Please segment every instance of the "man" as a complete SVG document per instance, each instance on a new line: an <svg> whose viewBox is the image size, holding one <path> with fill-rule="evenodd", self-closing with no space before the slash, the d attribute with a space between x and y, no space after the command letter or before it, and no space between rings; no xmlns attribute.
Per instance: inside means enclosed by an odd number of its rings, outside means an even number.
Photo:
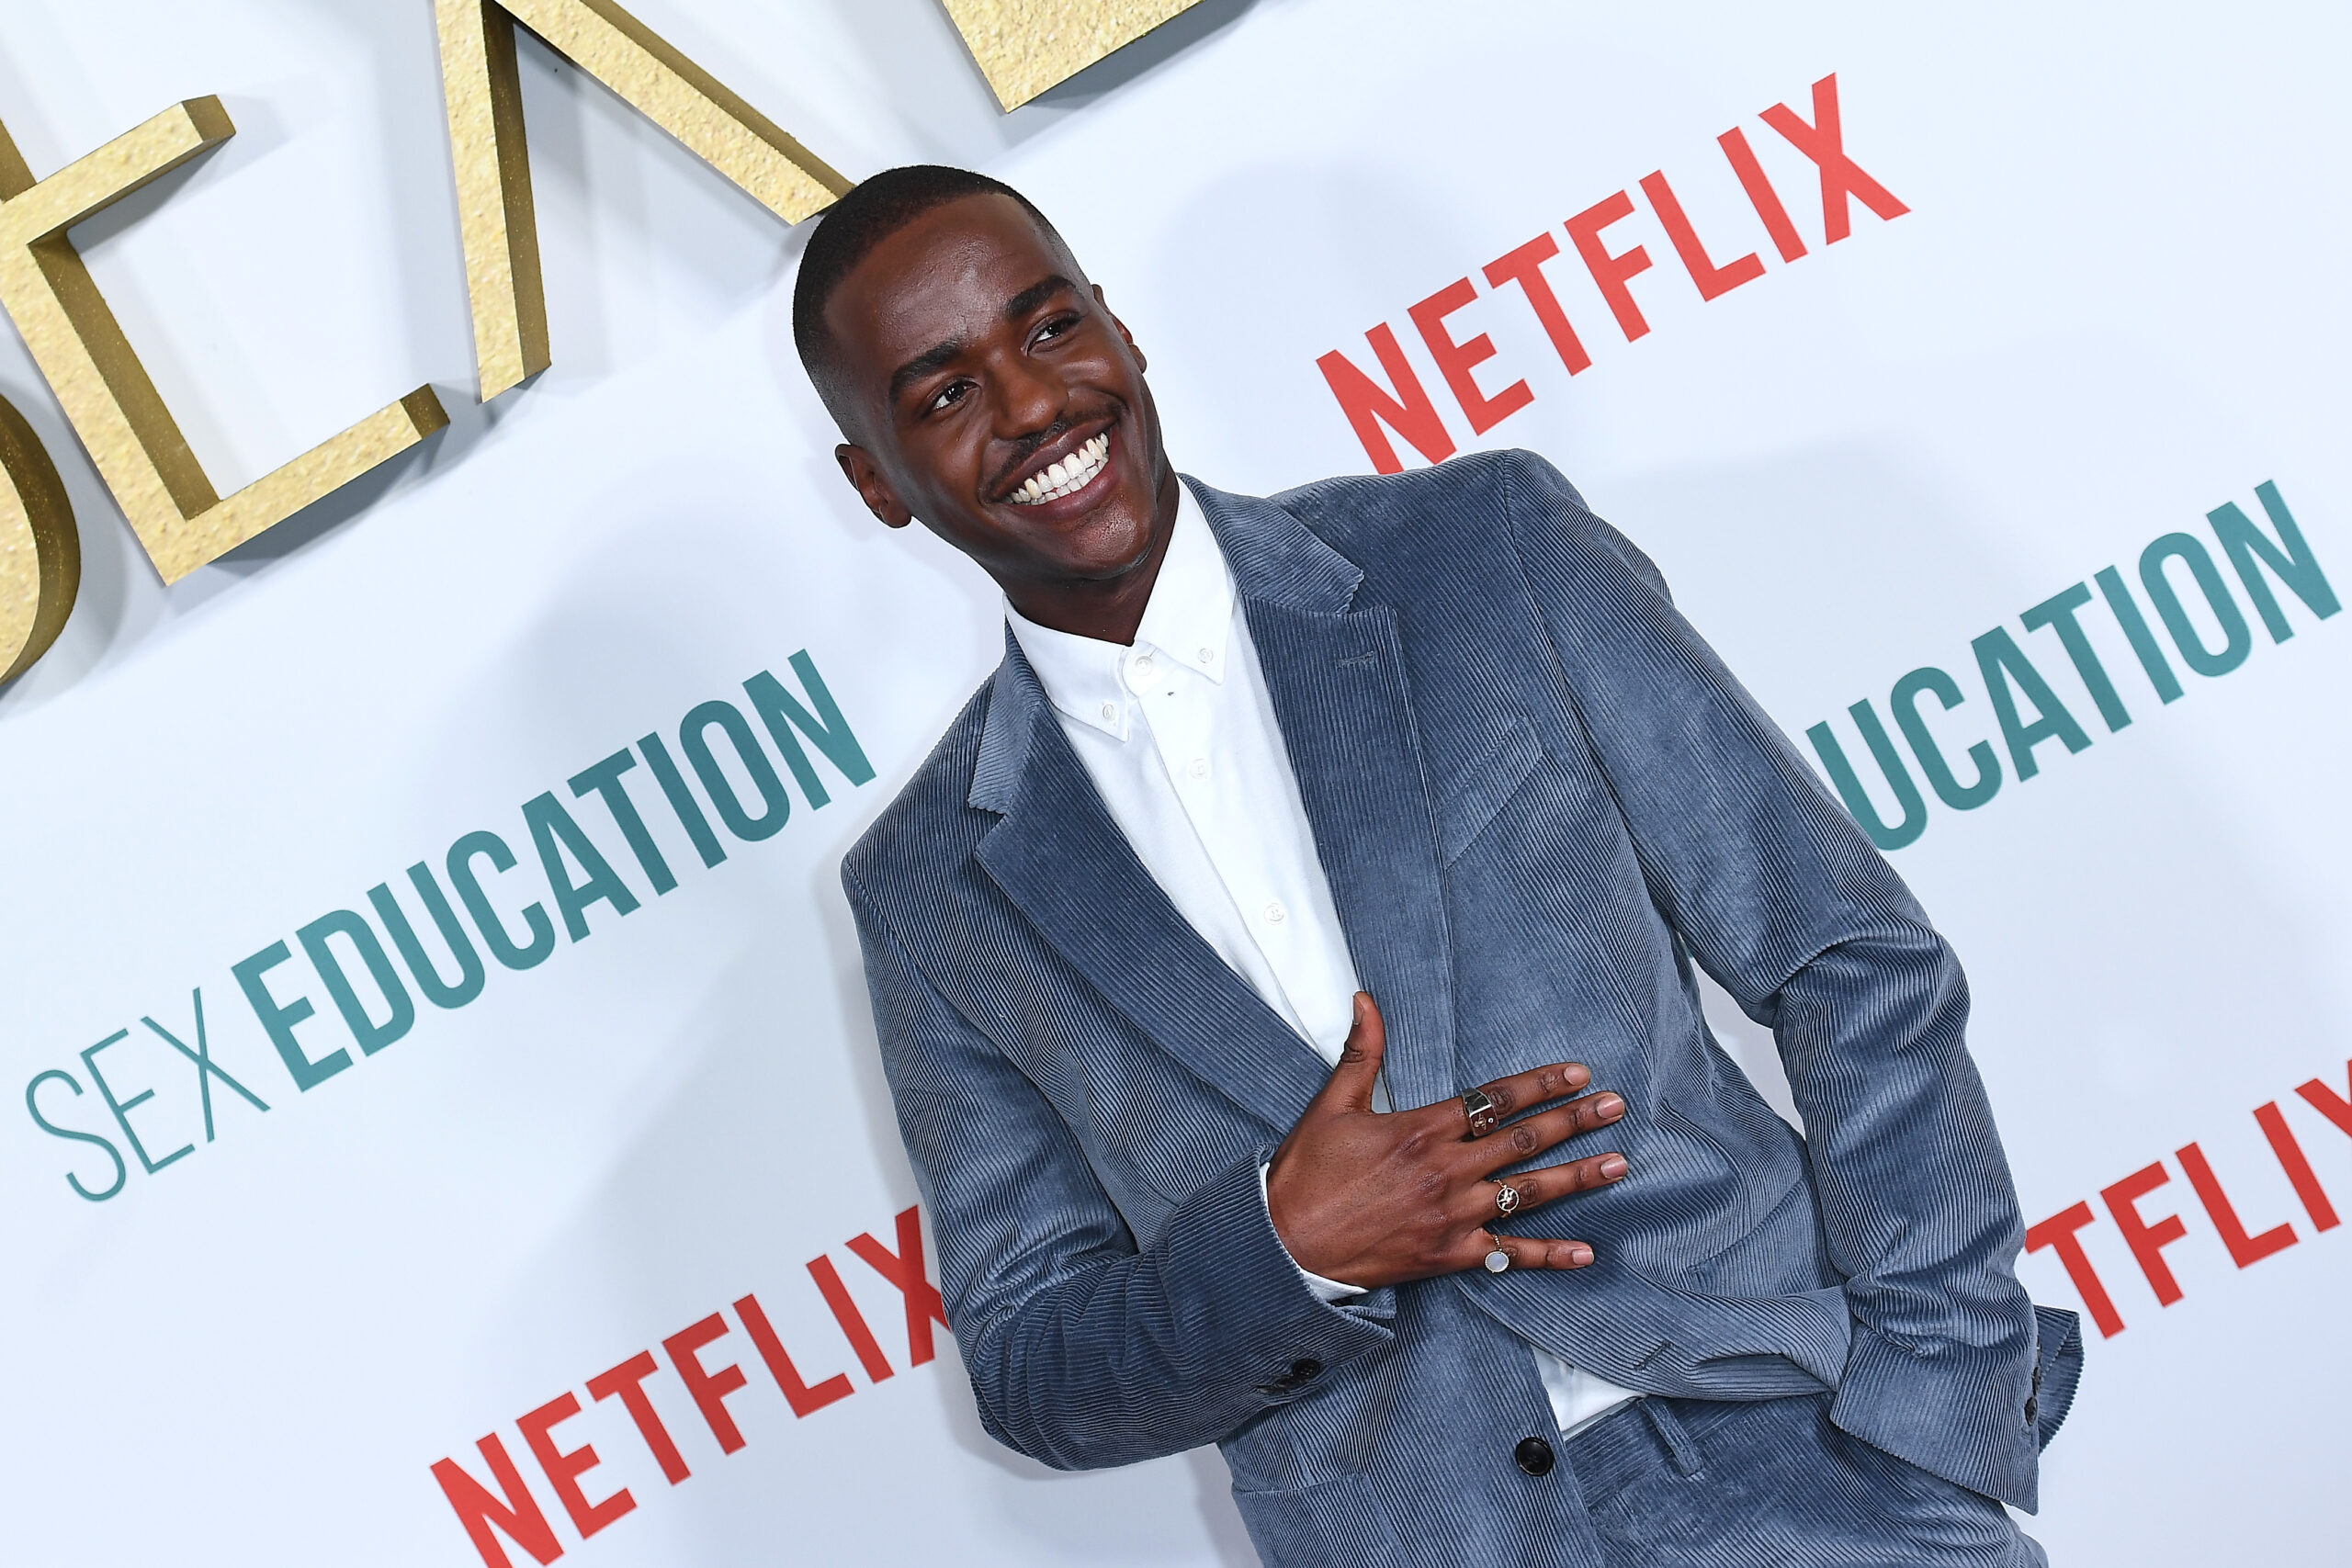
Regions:
<svg viewBox="0 0 2352 1568"><path fill-rule="evenodd" d="M989 1431L1048 1465L1100 1467L1220 1443L1249 1530L1271 1565L2041 1563L2001 1505L2034 1507L2037 1454L2069 1403L2080 1354L2069 1314L2033 1310L2012 1274L2022 1229L2003 1156L1962 1037L1966 998L1958 965L1898 880L1672 606L1653 568L1536 457L1490 453L1399 478L1335 479L1265 501L1221 493L1174 473L1135 344L1047 220L1010 188L967 172L921 166L877 175L840 201L813 234L794 299L799 353L842 432L842 469L883 524L922 522L991 575L1008 602L1005 660L843 865L902 1133L933 1211L947 1309ZM1807 1137L1781 1122L1706 1034L1694 963L1774 1031Z"/></svg>

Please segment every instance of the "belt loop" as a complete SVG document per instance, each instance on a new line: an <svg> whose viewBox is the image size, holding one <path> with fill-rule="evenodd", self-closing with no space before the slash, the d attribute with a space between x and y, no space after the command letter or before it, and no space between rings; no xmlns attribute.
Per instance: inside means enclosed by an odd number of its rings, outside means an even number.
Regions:
<svg viewBox="0 0 2352 1568"><path fill-rule="evenodd" d="M1669 1452L1676 1469L1686 1479L1695 1479L1702 1473L1702 1460L1696 1445L1661 1397L1653 1395L1637 1401L1659 1438Z"/></svg>

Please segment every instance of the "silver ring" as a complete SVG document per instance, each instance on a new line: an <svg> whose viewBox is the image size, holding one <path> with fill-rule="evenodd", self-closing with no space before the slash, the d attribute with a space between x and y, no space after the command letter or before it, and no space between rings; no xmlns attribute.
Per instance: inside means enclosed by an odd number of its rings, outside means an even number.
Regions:
<svg viewBox="0 0 2352 1568"><path fill-rule="evenodd" d="M1499 1119L1495 1102L1481 1089L1474 1089L1460 1095L1468 1124L1468 1136L1473 1139L1483 1137L1493 1131Z"/></svg>
<svg viewBox="0 0 2352 1568"><path fill-rule="evenodd" d="M1499 1273L1509 1269L1511 1260L1509 1253L1498 1247L1487 1254L1483 1261L1487 1272Z"/></svg>
<svg viewBox="0 0 2352 1568"><path fill-rule="evenodd" d="M1498 1181L1495 1201L1499 1213L1506 1216L1511 1214L1520 1205L1522 1197L1518 1190L1507 1183Z"/></svg>

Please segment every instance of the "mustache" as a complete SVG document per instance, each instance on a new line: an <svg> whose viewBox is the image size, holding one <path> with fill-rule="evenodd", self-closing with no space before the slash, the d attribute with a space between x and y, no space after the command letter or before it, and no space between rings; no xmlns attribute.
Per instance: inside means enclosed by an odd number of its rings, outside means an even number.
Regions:
<svg viewBox="0 0 2352 1568"><path fill-rule="evenodd" d="M1066 438L1075 429L1097 422L1107 427L1117 423L1124 410L1113 403L1094 411L1057 420L1053 424L1019 439L1016 454L1001 465L989 491L993 498L1000 500L1010 494L1018 479L1026 472L1041 450Z"/></svg>

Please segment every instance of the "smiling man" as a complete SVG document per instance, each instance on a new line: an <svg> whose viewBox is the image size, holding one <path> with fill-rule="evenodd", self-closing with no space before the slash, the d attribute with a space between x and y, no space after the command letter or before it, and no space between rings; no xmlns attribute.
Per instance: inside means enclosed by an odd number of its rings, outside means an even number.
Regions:
<svg viewBox="0 0 2352 1568"><path fill-rule="evenodd" d="M1008 604L1005 660L843 865L901 1132L935 1215L944 1294L985 1426L1013 1449L1064 1468L1116 1465L1217 1442L1258 1551L1271 1565L2030 1564L2043 1559L2001 1506L2034 1506L2038 1454L2069 1404L2081 1354L2070 1314L2030 1307L2012 1271L2023 1227L1964 1032L1966 992L1956 961L1888 866L1672 605L1654 568L1538 457L1498 452L1396 478L1333 479L1267 500L1220 493L1171 468L1136 344L1048 221L1012 190L969 172L915 166L865 181L821 220L794 299L798 350L843 435L841 468L884 525L922 522L990 575ZM1706 1033L1694 964L1773 1030L1808 1136L1779 1121Z"/></svg>

